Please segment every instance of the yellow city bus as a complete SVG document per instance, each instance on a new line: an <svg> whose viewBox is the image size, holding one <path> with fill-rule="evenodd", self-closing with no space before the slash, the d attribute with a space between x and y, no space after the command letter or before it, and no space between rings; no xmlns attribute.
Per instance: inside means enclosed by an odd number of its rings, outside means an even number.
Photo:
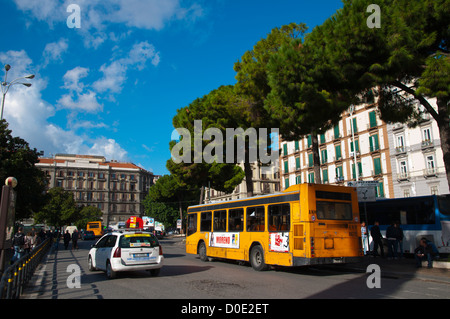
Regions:
<svg viewBox="0 0 450 319"><path fill-rule="evenodd" d="M294 185L281 193L223 202L205 204L188 208L186 252L190 254L198 254L202 261L206 261L210 258L223 258L249 262L256 271L266 270L269 265L294 266L358 262L363 254L362 249L360 220L357 196L355 188L340 186L309 184Z"/></svg>
<svg viewBox="0 0 450 319"><path fill-rule="evenodd" d="M93 222L88 222L87 224L86 231L93 231L95 236L98 237L102 236L103 234L102 226L102 222L100 221L97 221Z"/></svg>

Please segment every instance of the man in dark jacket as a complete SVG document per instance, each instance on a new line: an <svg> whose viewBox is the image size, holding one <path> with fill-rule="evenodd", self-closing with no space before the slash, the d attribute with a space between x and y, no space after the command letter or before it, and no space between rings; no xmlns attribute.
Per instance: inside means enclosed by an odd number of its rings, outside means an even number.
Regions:
<svg viewBox="0 0 450 319"><path fill-rule="evenodd" d="M380 247L381 253L381 257L385 258L384 257L384 250L382 240L383 237L380 231L379 224L378 220L377 222L376 220L370 231L371 235L373 239L374 244L373 251L373 255L376 256L378 255L378 247Z"/></svg>
<svg viewBox="0 0 450 319"><path fill-rule="evenodd" d="M63 237L64 245L65 249L67 250L69 245L70 239L71 241L71 236L68 230L66 230L66 232Z"/></svg>
<svg viewBox="0 0 450 319"><path fill-rule="evenodd" d="M417 267L420 268L422 267L422 261L427 260L428 262L428 267L426 268L432 268L433 262L434 253L433 252L433 247L428 243L426 239L421 239L420 244L415 250L415 254L414 254L416 262Z"/></svg>
<svg viewBox="0 0 450 319"><path fill-rule="evenodd" d="M397 253L399 244L399 240L402 236L400 232L400 230L397 223L393 224L387 228L386 233L386 237L388 241L389 254L388 257L397 259Z"/></svg>
<svg viewBox="0 0 450 319"><path fill-rule="evenodd" d="M13 263L18 260L21 259L24 253L25 235L24 237L23 228L19 226L18 231L14 236L13 241L14 256L11 259L11 263Z"/></svg>

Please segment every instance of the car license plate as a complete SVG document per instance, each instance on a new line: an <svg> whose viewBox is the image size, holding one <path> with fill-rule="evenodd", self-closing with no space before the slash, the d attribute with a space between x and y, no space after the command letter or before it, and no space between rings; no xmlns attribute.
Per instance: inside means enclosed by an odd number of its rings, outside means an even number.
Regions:
<svg viewBox="0 0 450 319"><path fill-rule="evenodd" d="M343 258L334 258L333 261L333 263L343 263Z"/></svg>
<svg viewBox="0 0 450 319"><path fill-rule="evenodd" d="M149 254L143 253L136 253L138 254L134 254L134 258L141 258L145 257L144 258L149 256Z"/></svg>

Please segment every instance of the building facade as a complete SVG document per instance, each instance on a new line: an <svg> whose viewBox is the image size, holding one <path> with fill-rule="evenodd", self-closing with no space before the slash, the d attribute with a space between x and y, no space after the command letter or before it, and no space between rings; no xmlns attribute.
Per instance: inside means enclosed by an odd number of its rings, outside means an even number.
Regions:
<svg viewBox="0 0 450 319"><path fill-rule="evenodd" d="M391 150L391 163L393 175L393 182L394 196L397 198L419 196L447 194L450 192L446 175L438 127L435 120L427 113L417 127L411 128L403 124L388 125L388 139ZM434 107L436 107L436 99L432 99L428 102Z"/></svg>
<svg viewBox="0 0 450 319"><path fill-rule="evenodd" d="M356 106L352 114L344 112L337 126L318 136L319 144L321 176L323 183L339 185L346 185L348 181L363 180L374 180L379 182L376 194L378 198L396 198L444 194L450 193L444 167L443 157L437 124L431 116L426 114L420 124L413 129L404 124L387 124L379 118L377 104L373 101ZM302 183L310 183L314 181L313 159L311 138L308 136L301 140L292 142L280 141L281 153L280 157L281 185L283 190L292 185ZM436 108L436 100L431 98L430 103ZM355 171L355 156L357 165L357 171Z"/></svg>
<svg viewBox="0 0 450 319"><path fill-rule="evenodd" d="M103 211L103 221L105 225L112 225L125 221L132 216L144 216L143 200L148 193L149 188L154 182L154 175L142 168L131 163L123 163L115 161L107 162L104 156L93 156L62 154L58 154L51 158L41 158L36 166L46 173L49 180L48 188L60 187L73 193L78 206L94 206Z"/></svg>
<svg viewBox="0 0 450 319"><path fill-rule="evenodd" d="M338 124L331 129L318 136L319 147L321 179L324 184L347 185L347 181L364 180L374 180L379 182L376 193L378 197L394 197L392 177L391 159L387 124L380 120L374 100L369 102L356 106L352 114L344 112ZM281 185L283 190L292 185L303 183L311 183L315 181L311 136L307 136L301 140L291 142L280 140L281 153L280 157Z"/></svg>

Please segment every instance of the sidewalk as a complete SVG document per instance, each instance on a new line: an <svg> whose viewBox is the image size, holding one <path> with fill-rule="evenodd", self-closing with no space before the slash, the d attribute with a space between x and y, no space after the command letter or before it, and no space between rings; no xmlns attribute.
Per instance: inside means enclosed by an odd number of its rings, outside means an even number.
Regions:
<svg viewBox="0 0 450 319"><path fill-rule="evenodd" d="M443 282L450 284L450 270L446 267L450 267L450 263L441 261L439 262L433 261L433 269L428 269L426 261L422 268L417 268L415 261L413 258L394 259L390 260L386 258L366 256L361 263L350 265L346 265L348 269L362 272L366 272L368 266L372 264L376 264L380 266L382 276L400 278L412 278L422 280Z"/></svg>
<svg viewBox="0 0 450 319"><path fill-rule="evenodd" d="M84 242L79 242L80 250L70 250L71 244L68 250L65 250L63 245L60 241L57 250L53 246L49 252L35 272L35 273L20 299L79 299L83 298L94 299L100 299L103 297L99 293L95 283L87 282L83 282L82 289L72 289L68 287L68 281L73 282L70 278L73 270L69 266L79 266L81 276L85 275L84 269L87 265L81 265L86 259L86 255L90 246L93 242Z"/></svg>

